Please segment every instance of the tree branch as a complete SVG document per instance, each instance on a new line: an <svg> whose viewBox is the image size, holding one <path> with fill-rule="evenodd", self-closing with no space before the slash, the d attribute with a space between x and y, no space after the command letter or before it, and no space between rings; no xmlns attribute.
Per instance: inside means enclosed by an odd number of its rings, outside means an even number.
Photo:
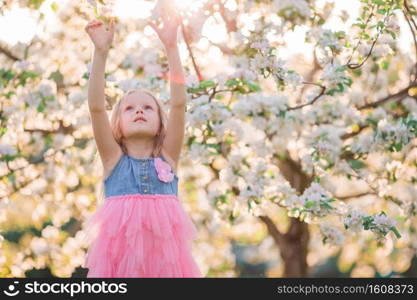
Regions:
<svg viewBox="0 0 417 300"><path fill-rule="evenodd" d="M205 80L204 79L199 69L194 56L190 43L190 39L184 25L181 20L181 27L183 36L192 61L193 66L197 75L199 81Z"/></svg>
<svg viewBox="0 0 417 300"><path fill-rule="evenodd" d="M365 196L372 194L368 192L361 192L363 193L359 193L355 195L341 196L335 196L337 199L342 200L347 200L353 198L357 198Z"/></svg>
<svg viewBox="0 0 417 300"><path fill-rule="evenodd" d="M299 109L305 106L311 105L321 97L323 96L326 90L326 87L321 85L320 87L321 89L320 93L314 98L310 101L311 102L306 103L293 107L289 107L288 106L287 111ZM307 82L306 84L308 84Z"/></svg>
<svg viewBox="0 0 417 300"><path fill-rule="evenodd" d="M413 88L417 87L417 84L410 84L409 86L405 88L394 94L390 95L387 96L375 102L369 103L362 106L357 109L361 110L369 108L373 108L378 106L384 103L389 100L395 99L395 101L398 101L403 99L409 95L408 93L411 88Z"/></svg>
<svg viewBox="0 0 417 300"><path fill-rule="evenodd" d="M15 55L8 49L7 48L2 42L0 45L0 53L3 53L5 56L14 61L20 61L21 59Z"/></svg>
<svg viewBox="0 0 417 300"><path fill-rule="evenodd" d="M266 226L269 234L271 235L274 240L276 245L280 247L281 247L285 244L284 241L284 235L280 232L275 224L272 219L265 215L260 215L259 218Z"/></svg>

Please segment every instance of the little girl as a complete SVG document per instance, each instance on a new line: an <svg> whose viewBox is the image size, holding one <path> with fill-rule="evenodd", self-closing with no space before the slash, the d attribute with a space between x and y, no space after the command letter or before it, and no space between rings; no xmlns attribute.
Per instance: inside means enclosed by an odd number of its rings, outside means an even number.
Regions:
<svg viewBox="0 0 417 300"><path fill-rule="evenodd" d="M173 12L161 16L165 26L161 29L151 22L148 23L157 33L166 50L169 63L171 100L169 116L167 120L160 101L147 91L137 90L128 91L115 105L109 122L105 109L104 78L106 58L113 39L115 22L111 20L106 30L103 24L96 20L89 22L85 29L94 44L94 54L88 90L88 101L94 136L103 167L105 202L85 223L84 227L91 242L84 265L89 270L86 277L202 277L196 263L191 254L191 243L197 233L195 226L183 209L178 197L178 185L177 168L184 134L186 95L183 72L177 44L177 30L180 20L178 13Z"/></svg>

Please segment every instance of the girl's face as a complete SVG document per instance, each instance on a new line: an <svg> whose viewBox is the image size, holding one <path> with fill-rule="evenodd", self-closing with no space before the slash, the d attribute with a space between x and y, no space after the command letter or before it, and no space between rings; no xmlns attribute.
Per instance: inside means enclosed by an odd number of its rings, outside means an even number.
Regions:
<svg viewBox="0 0 417 300"><path fill-rule="evenodd" d="M120 113L121 129L125 138L138 135L142 136L153 137L157 134L159 128L160 122L158 107L153 98L145 93L137 91L129 95L122 100Z"/></svg>

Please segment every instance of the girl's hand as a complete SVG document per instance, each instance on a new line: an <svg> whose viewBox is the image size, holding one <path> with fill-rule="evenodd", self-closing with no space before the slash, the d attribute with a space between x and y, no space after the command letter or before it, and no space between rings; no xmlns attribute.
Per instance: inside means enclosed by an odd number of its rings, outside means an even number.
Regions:
<svg viewBox="0 0 417 300"><path fill-rule="evenodd" d="M85 28L85 32L86 31L90 37L96 49L98 50L107 52L112 44L113 39L114 35L114 29L115 21L113 20L110 21L108 30L105 29L103 23L97 20L91 20Z"/></svg>
<svg viewBox="0 0 417 300"><path fill-rule="evenodd" d="M161 1L160 11L160 15L163 22L163 27L159 28L155 22L149 21L146 23L151 26L158 35L159 38L166 48L169 48L177 45L177 35L178 27L181 22L181 17L179 13L175 7L172 3L172 1L166 0L158 0Z"/></svg>

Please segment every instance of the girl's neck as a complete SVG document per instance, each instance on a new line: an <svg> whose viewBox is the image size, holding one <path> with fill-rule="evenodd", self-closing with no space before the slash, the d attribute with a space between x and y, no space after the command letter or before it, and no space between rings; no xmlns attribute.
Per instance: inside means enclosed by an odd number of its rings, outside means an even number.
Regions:
<svg viewBox="0 0 417 300"><path fill-rule="evenodd" d="M153 152L154 142L155 141L146 139L148 140L141 139L141 140L130 141L125 141L125 145L127 152L128 155L135 158L146 158L151 157Z"/></svg>

